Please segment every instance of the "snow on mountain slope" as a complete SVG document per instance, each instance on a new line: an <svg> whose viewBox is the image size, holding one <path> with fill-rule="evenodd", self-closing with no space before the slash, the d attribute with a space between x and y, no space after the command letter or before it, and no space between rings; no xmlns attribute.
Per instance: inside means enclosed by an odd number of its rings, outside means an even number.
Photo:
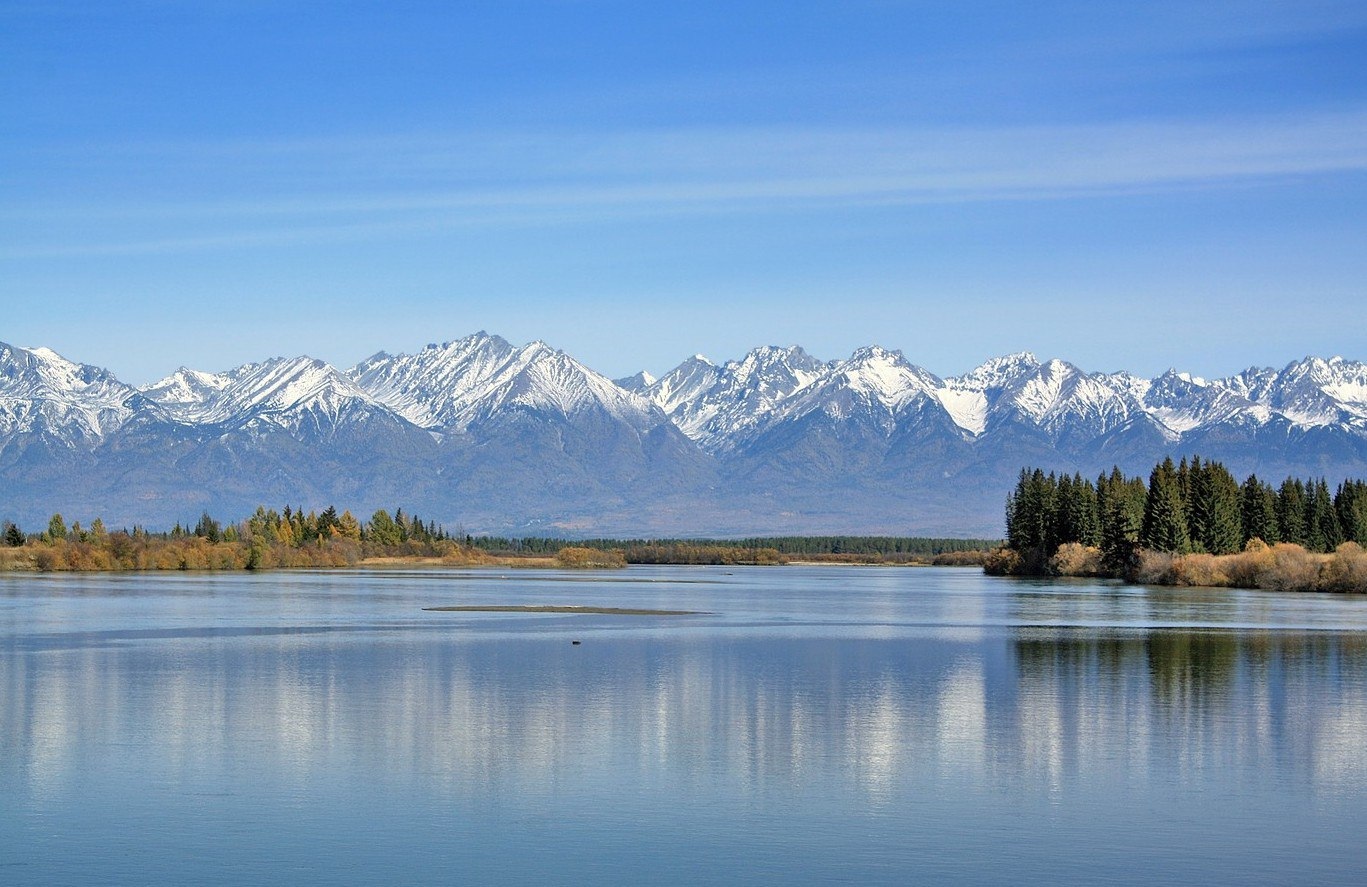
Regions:
<svg viewBox="0 0 1367 887"><path fill-rule="evenodd" d="M888 435L896 426L896 414L910 402L922 396L934 399L936 392L945 385L939 378L908 362L902 354L876 345L858 349L848 359L831 364L826 372L779 404L762 424L766 428L803 417L819 411L832 421L861 420L869 422Z"/></svg>
<svg viewBox="0 0 1367 887"><path fill-rule="evenodd" d="M661 412L643 396L625 391L564 353L538 341L520 348L502 368L499 374L472 392L472 396L457 420L457 427L466 427L514 407L527 408L566 417L591 411L600 411L641 431L646 430L667 421Z"/></svg>
<svg viewBox="0 0 1367 887"><path fill-rule="evenodd" d="M1234 421L1246 417L1257 423L1265 422L1268 412L1258 410L1252 402L1231 390L1187 374L1169 370L1149 384L1143 394L1143 404L1146 411L1168 429L1179 435L1213 423Z"/></svg>
<svg viewBox="0 0 1367 887"><path fill-rule="evenodd" d="M832 422L859 418L885 430L923 415L903 408L931 397L969 440L988 439L1002 423L1041 429L1055 444L1099 439L1139 418L1148 417L1173 441L1208 428L1286 421L1303 428L1332 427L1367 433L1367 363L1307 357L1278 370L1254 368L1225 379L1208 381L1172 370L1152 380L1125 373L1087 373L1060 359L1042 362L1025 352L994 358L961 376L942 379L908 362L900 353L871 345L843 361L824 363L797 347L763 347L720 365L696 355L657 380L644 373L614 383L543 341L518 346L483 332L407 355L378 354L344 373L312 358L273 359L221 373L181 370L139 390L125 385L107 371L67 360L47 349L0 345L0 438L37 431L74 445L97 443L133 417L192 425L256 422L296 431L369 415L395 414L424 429L461 431L511 412L565 417L593 413L645 430L669 421L704 450L722 458L764 430L819 410Z"/></svg>
<svg viewBox="0 0 1367 887"><path fill-rule="evenodd" d="M472 392L490 386L518 350L500 337L481 332L441 345L432 344L415 354L391 355L381 352L356 365L346 373L359 386L415 424L428 428L457 427L474 397Z"/></svg>
<svg viewBox="0 0 1367 887"><path fill-rule="evenodd" d="M1040 426L1054 433L1080 426L1088 433L1101 434L1123 424L1142 407L1130 397L1128 391L1114 386L1109 378L1102 374L1087 375L1073 365L1060 360L1050 360L1042 365L1012 392L1011 400Z"/></svg>
<svg viewBox="0 0 1367 887"><path fill-rule="evenodd" d="M252 366L248 366L223 373L211 373L193 370L182 367L172 374L139 390L143 395L166 410L167 414L180 421L191 423L209 422L213 403L233 382L239 372Z"/></svg>
<svg viewBox="0 0 1367 887"><path fill-rule="evenodd" d="M713 393L722 383L726 376L725 370L699 353L689 358L657 380L648 388L647 395L670 416L674 417L682 409L697 410L712 397Z"/></svg>
<svg viewBox="0 0 1367 887"><path fill-rule="evenodd" d="M981 435L986 427L988 408L988 399L985 392L958 388L948 385L934 392L936 397L958 427L974 435Z"/></svg>
<svg viewBox="0 0 1367 887"><path fill-rule="evenodd" d="M650 387L658 380L647 371L643 370L631 376L613 380L619 387L637 394L645 395Z"/></svg>
<svg viewBox="0 0 1367 887"><path fill-rule="evenodd" d="M1094 435L1104 433L1125 423L1141 406L1134 394L1129 377L1123 375L1087 374L1071 364L1057 359L1041 363L1030 353L1023 352L988 361L963 376L946 379L943 389L936 394L960 427L976 435L983 435L994 422L1021 421L1043 429L1055 437L1078 430Z"/></svg>
<svg viewBox="0 0 1367 887"><path fill-rule="evenodd" d="M387 409L339 371L321 360L306 357L276 358L216 374L184 369L143 389L142 394L179 421L199 425L271 426L291 431L334 427L342 422L364 418Z"/></svg>
<svg viewBox="0 0 1367 887"><path fill-rule="evenodd" d="M71 445L97 440L121 425L133 411L128 402L136 393L132 387L121 382L107 370L70 361L47 348L27 349L0 343L0 438L30 432L47 433Z"/></svg>
<svg viewBox="0 0 1367 887"><path fill-rule="evenodd" d="M1281 370L1252 369L1214 384L1285 417L1297 425L1309 428L1336 425L1347 427L1367 427L1367 364L1336 357L1329 359L1308 357L1289 364Z"/></svg>
<svg viewBox="0 0 1367 887"><path fill-rule="evenodd" d="M724 449L765 418L783 401L819 378L826 366L797 346L788 347L764 346L753 350L742 358L717 366L700 355L690 358L647 389L647 393L670 417L683 433L710 451Z"/></svg>
<svg viewBox="0 0 1367 887"><path fill-rule="evenodd" d="M956 388L983 392L1004 390L1018 380L1037 371L1041 365L1035 355L1029 352L1017 352L1009 355L989 359L965 375L946 379L946 384Z"/></svg>
<svg viewBox="0 0 1367 887"><path fill-rule="evenodd" d="M1007 388L1021 378L1037 371L1040 365L1034 355L1028 352L1021 352L988 360L963 376L946 378L936 395L957 426L973 435L980 435L985 431L990 408Z"/></svg>
<svg viewBox="0 0 1367 887"><path fill-rule="evenodd" d="M460 431L509 409L541 411L566 417L589 411L600 411L643 431L668 420L644 397L626 390L565 354L539 341L517 348L499 337L481 333L452 342L430 346L415 354L393 356L381 353L357 365L347 374L357 385L413 423L428 428Z"/></svg>

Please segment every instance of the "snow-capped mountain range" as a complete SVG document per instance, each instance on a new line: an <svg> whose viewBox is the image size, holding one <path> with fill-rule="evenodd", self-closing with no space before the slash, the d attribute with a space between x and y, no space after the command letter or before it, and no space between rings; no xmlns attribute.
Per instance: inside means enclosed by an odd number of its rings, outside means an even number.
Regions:
<svg viewBox="0 0 1367 887"><path fill-rule="evenodd" d="M648 400L617 385L565 354L539 341L518 348L499 337L482 332L456 341L430 346L415 354L393 356L380 352L349 370L346 377L409 421L424 428L459 432L510 409L542 411L562 416L598 410L641 431L667 421Z"/></svg>
<svg viewBox="0 0 1367 887"><path fill-rule="evenodd" d="M401 505L456 526L520 532L666 534L829 532L996 533L1006 484L1024 463L1094 474L1115 464L1137 472L1161 455L1194 452L1226 461L1233 470L1342 476L1367 474L1367 363L1310 357L1280 369L1254 368L1225 379L1205 380L1172 370L1152 380L1125 373L1086 372L1069 363L1021 353L989 360L963 376L941 378L893 351L871 345L842 360L821 361L798 347L763 347L723 364L696 355L657 379L644 372L614 382L542 341L520 346L480 332L409 354L378 354L345 371L308 357L275 358L217 373L185 368L141 389L126 385L105 370L72 362L46 349L0 345L0 515L31 522L56 509L151 525L195 516L205 507L228 518L262 503L336 504L361 509Z"/></svg>
<svg viewBox="0 0 1367 887"><path fill-rule="evenodd" d="M847 360L822 363L797 347L756 349L741 360L717 365L698 354L657 380L643 373L617 383L651 398L690 437L711 451L731 450L757 430L818 408L836 417L857 405L892 419L906 402L920 395L935 400L966 437L978 438L1002 421L1026 421L1054 436L1079 431L1100 436L1143 416L1173 441L1202 426L1240 421L1261 425L1282 421L1303 428L1331 426L1367 433L1367 363L1309 357L1282 370L1252 369L1233 377L1210 381L1172 370L1153 380L1124 373L1088 373L1062 360L1039 361L1028 351L992 359L962 376L942 379L908 362L901 353L874 346L859 350Z"/></svg>

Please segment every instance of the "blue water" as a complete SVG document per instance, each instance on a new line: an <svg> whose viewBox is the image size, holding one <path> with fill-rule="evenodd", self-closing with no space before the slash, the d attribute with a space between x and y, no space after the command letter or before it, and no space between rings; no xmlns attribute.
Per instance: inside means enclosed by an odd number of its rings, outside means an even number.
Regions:
<svg viewBox="0 0 1367 887"><path fill-rule="evenodd" d="M990 579L970 569L638 568L610 573L424 571L242 575L34 576L0 578L0 884L745 883L1367 883L1367 599ZM426 606L512 603L687 608L704 614L684 617L426 612Z"/></svg>

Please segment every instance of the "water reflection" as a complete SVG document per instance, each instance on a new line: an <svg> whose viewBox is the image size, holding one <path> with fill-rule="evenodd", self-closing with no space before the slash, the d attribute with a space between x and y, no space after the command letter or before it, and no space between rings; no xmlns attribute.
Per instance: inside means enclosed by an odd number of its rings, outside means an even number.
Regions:
<svg viewBox="0 0 1367 887"><path fill-rule="evenodd" d="M1218 631L1158 631L1108 637L1075 631L1017 639L1014 644L1020 701L1014 710L1024 736L1057 735L1058 770L1074 773L1105 769L1117 751L1105 738L1126 736L1126 765L1158 767L1171 779L1190 781L1216 769L1226 781L1278 779L1332 793L1355 792L1367 787L1367 687L1367 640L1359 633Z"/></svg>
<svg viewBox="0 0 1367 887"><path fill-rule="evenodd" d="M450 796L528 798L631 782L643 791L706 792L723 785L740 798L832 792L866 803L887 804L933 782L987 790L1057 793L1080 779L1191 779L1218 769L1225 780L1275 780L1338 794L1367 790L1367 640L1356 634L1168 630L1104 635L1086 631L1021 628L972 644L930 636L849 641L815 638L740 638L699 643L684 636L604 638L573 648L556 636L446 641L397 635L381 642L305 635L184 641L0 655L0 750L37 798L130 750L143 757L129 767L156 778L232 779L236 768L252 768L287 788L381 773Z"/></svg>

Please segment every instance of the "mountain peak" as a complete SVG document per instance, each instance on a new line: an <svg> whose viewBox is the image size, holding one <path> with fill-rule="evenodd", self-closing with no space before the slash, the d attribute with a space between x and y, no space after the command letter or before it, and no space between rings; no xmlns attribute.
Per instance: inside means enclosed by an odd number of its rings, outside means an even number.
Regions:
<svg viewBox="0 0 1367 887"><path fill-rule="evenodd" d="M901 351L888 349L876 344L859 347L851 355L845 363L850 364L874 362L906 362L904 356Z"/></svg>
<svg viewBox="0 0 1367 887"><path fill-rule="evenodd" d="M648 389L658 380L644 369L630 376L614 380L615 384L624 389L635 393L645 395Z"/></svg>
<svg viewBox="0 0 1367 887"><path fill-rule="evenodd" d="M987 360L962 376L946 380L953 387L969 390L983 391L1004 387L1019 378L1034 372L1041 367L1041 363L1032 352L1022 351Z"/></svg>
<svg viewBox="0 0 1367 887"><path fill-rule="evenodd" d="M413 355L402 354L364 362L350 371L350 378L362 389L415 424L425 428L460 431L509 409L542 410L563 416L597 408L642 429L664 421L642 395L628 391L539 339L516 348L501 337L482 331L439 347L429 347Z"/></svg>
<svg viewBox="0 0 1367 887"><path fill-rule="evenodd" d="M319 413L335 419L347 406L355 404L374 405L373 400L340 371L321 360L307 356L273 358L257 363L247 364L222 373L210 373L183 368L167 377L141 389L140 393L179 421L196 424L242 423L261 416L277 416L276 424L290 425L293 420L289 416L300 411Z"/></svg>
<svg viewBox="0 0 1367 887"><path fill-rule="evenodd" d="M126 403L135 393L134 389L120 381L108 370L71 361L47 347L25 348L0 343L0 434L45 430L64 438L69 442L98 439L121 424L132 412Z"/></svg>

